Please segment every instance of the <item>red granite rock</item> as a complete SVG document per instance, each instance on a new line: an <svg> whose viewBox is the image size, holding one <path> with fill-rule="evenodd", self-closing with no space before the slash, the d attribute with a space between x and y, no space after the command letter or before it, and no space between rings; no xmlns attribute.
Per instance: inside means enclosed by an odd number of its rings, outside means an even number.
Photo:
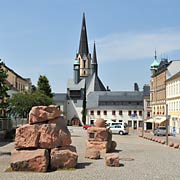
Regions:
<svg viewBox="0 0 180 180"><path fill-rule="evenodd" d="M120 166L119 161L119 154L117 153L107 153L105 156L105 162L107 166L115 167L119 167Z"/></svg>
<svg viewBox="0 0 180 180"><path fill-rule="evenodd" d="M98 120L97 118L95 125L96 123L96 127L106 127L105 122L105 120L101 118L99 118Z"/></svg>
<svg viewBox="0 0 180 180"><path fill-rule="evenodd" d="M116 148L117 144L116 141L112 141L111 144L111 152L114 152Z"/></svg>
<svg viewBox="0 0 180 180"><path fill-rule="evenodd" d="M87 151L86 149L85 158L94 159L100 159L100 151L96 150L88 149Z"/></svg>
<svg viewBox="0 0 180 180"><path fill-rule="evenodd" d="M40 134L39 139L39 147L42 148L46 149L50 149L62 146L67 146L71 144L71 136L69 131L66 131L66 132L55 125L57 124L42 124L39 130Z"/></svg>
<svg viewBox="0 0 180 180"><path fill-rule="evenodd" d="M112 139L112 135L109 130L109 129L102 127L92 127L88 129L87 128L88 140L91 141L111 141Z"/></svg>
<svg viewBox="0 0 180 180"><path fill-rule="evenodd" d="M58 107L54 105L49 105L51 106L36 106L32 107L32 108L29 114L29 124L39 123L41 122L45 122L45 121L54 119L60 116L60 111Z"/></svg>
<svg viewBox="0 0 180 180"><path fill-rule="evenodd" d="M51 150L51 155L50 153L51 158L51 162L50 160L51 165L51 169L54 170L61 168L75 168L77 164L77 162L78 156L76 152L72 151L71 152L71 148L64 149L66 148L64 146L62 150L62 148L55 148Z"/></svg>
<svg viewBox="0 0 180 180"><path fill-rule="evenodd" d="M169 142L169 147L173 147L174 145L174 143L173 142Z"/></svg>
<svg viewBox="0 0 180 180"><path fill-rule="evenodd" d="M97 141L86 141L86 150L91 150L89 149L93 150L97 150L101 152L102 153L110 152L111 150L111 141L110 143L106 141L101 141L103 142Z"/></svg>
<svg viewBox="0 0 180 180"><path fill-rule="evenodd" d="M24 125L16 129L15 144L14 143L15 149L30 148L37 148L39 143L39 137L40 135L39 130L39 126L37 125L31 125L28 124Z"/></svg>
<svg viewBox="0 0 180 180"><path fill-rule="evenodd" d="M174 148L178 149L179 148L179 144L175 143L174 146Z"/></svg>
<svg viewBox="0 0 180 180"><path fill-rule="evenodd" d="M49 154L47 150L43 149L38 149L36 150L13 150L11 157L10 164L13 171L30 171L43 172L47 172L47 170L49 162Z"/></svg>
<svg viewBox="0 0 180 180"><path fill-rule="evenodd" d="M63 129L62 129L55 124L38 124L40 125L35 124L33 125L26 125L22 126L16 130L15 144L15 148L18 149L40 148L47 149L51 149L57 147L63 146L67 146L71 144L71 135L67 128L68 127L63 127Z"/></svg>

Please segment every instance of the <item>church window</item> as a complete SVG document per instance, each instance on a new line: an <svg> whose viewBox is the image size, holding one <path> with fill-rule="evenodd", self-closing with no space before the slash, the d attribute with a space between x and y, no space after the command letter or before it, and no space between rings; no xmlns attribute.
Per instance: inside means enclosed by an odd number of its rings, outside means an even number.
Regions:
<svg viewBox="0 0 180 180"><path fill-rule="evenodd" d="M107 111L105 109L104 114L105 115L107 115Z"/></svg>
<svg viewBox="0 0 180 180"><path fill-rule="evenodd" d="M100 111L97 111L97 115L100 115Z"/></svg>
<svg viewBox="0 0 180 180"><path fill-rule="evenodd" d="M83 68L87 67L86 66L86 60L83 60Z"/></svg>

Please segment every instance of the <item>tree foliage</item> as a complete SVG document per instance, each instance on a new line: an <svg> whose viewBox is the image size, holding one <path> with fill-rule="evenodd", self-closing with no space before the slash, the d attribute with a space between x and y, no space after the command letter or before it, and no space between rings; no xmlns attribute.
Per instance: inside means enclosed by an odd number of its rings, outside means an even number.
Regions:
<svg viewBox="0 0 180 180"><path fill-rule="evenodd" d="M0 95L1 97L0 98L3 99L5 97L7 97L7 93L8 87L6 84L6 80L8 76L7 72L3 69L4 64L1 60L0 58Z"/></svg>
<svg viewBox="0 0 180 180"><path fill-rule="evenodd" d="M9 104L10 114L11 114L16 117L20 117L24 118L28 117L28 115L30 111L33 106L45 105L47 106L51 104L53 104L53 99L47 96L41 92L39 91L35 91L35 92L31 94L27 93L21 93L13 94L12 98L9 100Z"/></svg>
<svg viewBox="0 0 180 180"><path fill-rule="evenodd" d="M8 76L7 71L3 69L4 64L1 60L0 58L0 117L5 117L6 115L6 109L8 105L7 100L8 95L7 92L9 88L8 87L6 84L6 80Z"/></svg>
<svg viewBox="0 0 180 180"><path fill-rule="evenodd" d="M38 85L37 89L46 95L52 98L53 96L51 88L49 84L49 81L46 76L39 75L41 76L39 77L37 85Z"/></svg>
<svg viewBox="0 0 180 180"><path fill-rule="evenodd" d="M82 121L85 125L86 123L86 116L87 112L86 105L86 86L85 84L84 93L83 99L82 112Z"/></svg>

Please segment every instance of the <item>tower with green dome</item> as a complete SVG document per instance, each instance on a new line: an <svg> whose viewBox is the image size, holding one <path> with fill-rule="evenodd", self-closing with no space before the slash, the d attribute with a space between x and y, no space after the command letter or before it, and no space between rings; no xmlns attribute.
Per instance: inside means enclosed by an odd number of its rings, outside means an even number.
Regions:
<svg viewBox="0 0 180 180"><path fill-rule="evenodd" d="M150 68L152 75L153 76L156 72L158 68L159 64L159 62L157 60L156 50L155 49L155 54L153 63L151 65L151 70Z"/></svg>

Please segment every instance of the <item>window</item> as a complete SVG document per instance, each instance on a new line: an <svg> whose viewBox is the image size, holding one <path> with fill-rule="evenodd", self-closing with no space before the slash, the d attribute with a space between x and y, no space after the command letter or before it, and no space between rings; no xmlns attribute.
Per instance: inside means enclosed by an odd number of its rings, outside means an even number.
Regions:
<svg viewBox="0 0 180 180"><path fill-rule="evenodd" d="M132 121L129 120L128 123L128 127L132 127Z"/></svg>
<svg viewBox="0 0 180 180"><path fill-rule="evenodd" d="M90 115L94 115L94 111L90 111Z"/></svg>
<svg viewBox="0 0 180 180"><path fill-rule="evenodd" d="M143 121L139 121L139 127L143 127Z"/></svg>
<svg viewBox="0 0 180 180"><path fill-rule="evenodd" d="M86 60L83 60L83 68L87 67L86 66Z"/></svg>
<svg viewBox="0 0 180 180"><path fill-rule="evenodd" d="M97 115L100 115L100 111L97 111Z"/></svg>
<svg viewBox="0 0 180 180"><path fill-rule="evenodd" d="M142 111L139 111L139 116L142 116Z"/></svg>
<svg viewBox="0 0 180 180"><path fill-rule="evenodd" d="M113 110L112 113L112 115L116 115L116 111Z"/></svg>
<svg viewBox="0 0 180 180"><path fill-rule="evenodd" d="M131 111L128 111L128 115L131 116Z"/></svg>
<svg viewBox="0 0 180 180"><path fill-rule="evenodd" d="M137 115L137 111L134 111L134 115Z"/></svg>
<svg viewBox="0 0 180 180"><path fill-rule="evenodd" d="M119 115L123 115L122 110L120 110L119 113Z"/></svg>
<svg viewBox="0 0 180 180"><path fill-rule="evenodd" d="M105 109L104 114L105 115L107 115L107 111Z"/></svg>

